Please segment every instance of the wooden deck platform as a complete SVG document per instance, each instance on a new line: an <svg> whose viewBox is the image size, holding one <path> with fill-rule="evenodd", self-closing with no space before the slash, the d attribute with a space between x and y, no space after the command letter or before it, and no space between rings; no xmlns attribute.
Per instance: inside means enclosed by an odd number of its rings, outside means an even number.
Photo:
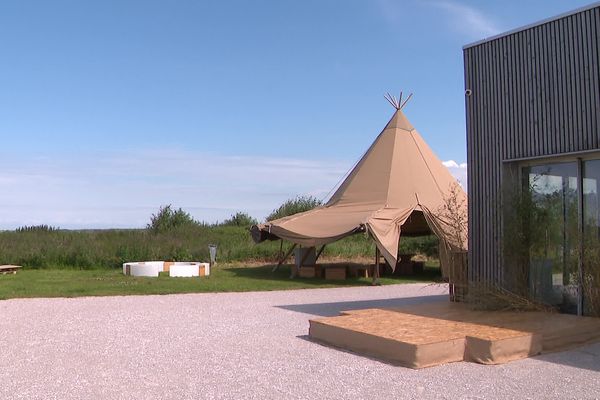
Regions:
<svg viewBox="0 0 600 400"><path fill-rule="evenodd" d="M310 320L309 336L314 340L407 367L420 368L464 360L488 364L497 364L524 358L544 352L559 351L600 340L600 319L561 314L536 312L504 312L474 311L459 303L441 302L403 308L389 309L368 309L343 312L341 316Z"/></svg>
<svg viewBox="0 0 600 400"><path fill-rule="evenodd" d="M18 270L22 268L22 266L12 265L0 265L0 274L16 274Z"/></svg>

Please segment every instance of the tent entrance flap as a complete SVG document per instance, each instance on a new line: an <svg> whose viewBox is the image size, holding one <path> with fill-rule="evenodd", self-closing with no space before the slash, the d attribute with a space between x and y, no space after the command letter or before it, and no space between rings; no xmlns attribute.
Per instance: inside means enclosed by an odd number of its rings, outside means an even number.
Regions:
<svg viewBox="0 0 600 400"><path fill-rule="evenodd" d="M382 230L377 228L377 224L369 225L369 230L370 236L374 239L376 246L390 266L394 271L398 259L399 245L402 236L410 237L432 235L436 236L440 244L442 250L440 254L440 261L441 267L443 270L448 262L446 252L465 252L463 243L458 243L454 236L462 232L455 233L456 227L450 226L437 216L429 211L426 207L421 210L416 209L411 211L409 215L393 229Z"/></svg>
<svg viewBox="0 0 600 400"><path fill-rule="evenodd" d="M402 226L402 236L422 236L434 234L428 223L425 217L423 212L420 210L413 210L409 217Z"/></svg>

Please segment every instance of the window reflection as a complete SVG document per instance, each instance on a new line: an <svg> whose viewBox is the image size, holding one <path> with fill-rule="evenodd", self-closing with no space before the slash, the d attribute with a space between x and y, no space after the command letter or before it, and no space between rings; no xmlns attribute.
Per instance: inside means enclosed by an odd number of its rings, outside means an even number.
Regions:
<svg viewBox="0 0 600 400"><path fill-rule="evenodd" d="M587 315L591 315L600 316L600 273L600 218L598 192L598 182L600 179L600 160L591 160L583 162L582 168L583 174L583 231L584 235L583 252L583 269L582 273L583 299L583 312Z"/></svg>
<svg viewBox="0 0 600 400"><path fill-rule="evenodd" d="M531 294L539 301L558 306L565 312L575 313L577 309L578 261L578 189L577 166L576 162L539 165L524 168L524 189L529 193L531 201L528 220L530 265L529 279Z"/></svg>

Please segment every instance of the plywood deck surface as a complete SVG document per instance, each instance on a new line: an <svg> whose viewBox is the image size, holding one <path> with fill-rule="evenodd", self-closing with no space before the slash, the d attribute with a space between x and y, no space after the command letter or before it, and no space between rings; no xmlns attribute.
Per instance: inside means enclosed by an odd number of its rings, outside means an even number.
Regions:
<svg viewBox="0 0 600 400"><path fill-rule="evenodd" d="M17 271L22 268L22 266L12 265L0 265L0 274L16 274Z"/></svg>
<svg viewBox="0 0 600 400"><path fill-rule="evenodd" d="M495 312L470 310L463 304L442 302L405 308L353 310L344 312L340 316L311 320L309 335L314 340L413 368L419 368L457 361L468 360L488 364L498 364L545 352L564 350L583 344L600 340L600 319L596 318L537 312Z"/></svg>

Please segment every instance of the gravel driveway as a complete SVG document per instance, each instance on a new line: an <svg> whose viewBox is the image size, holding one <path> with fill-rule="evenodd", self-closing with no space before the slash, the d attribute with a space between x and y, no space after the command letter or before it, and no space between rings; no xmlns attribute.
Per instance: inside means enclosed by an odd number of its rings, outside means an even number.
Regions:
<svg viewBox="0 0 600 400"><path fill-rule="evenodd" d="M320 345L307 340L308 319L316 316L337 315L340 310L408 304L446 299L444 286L416 284L388 286L267 292L200 294L157 296L99 297L68 299L23 299L0 301L0 399L349 399L470 398L474 399L511 398L600 398L600 343L573 351L545 355L498 366L487 366L462 362L420 370L406 369Z"/></svg>

